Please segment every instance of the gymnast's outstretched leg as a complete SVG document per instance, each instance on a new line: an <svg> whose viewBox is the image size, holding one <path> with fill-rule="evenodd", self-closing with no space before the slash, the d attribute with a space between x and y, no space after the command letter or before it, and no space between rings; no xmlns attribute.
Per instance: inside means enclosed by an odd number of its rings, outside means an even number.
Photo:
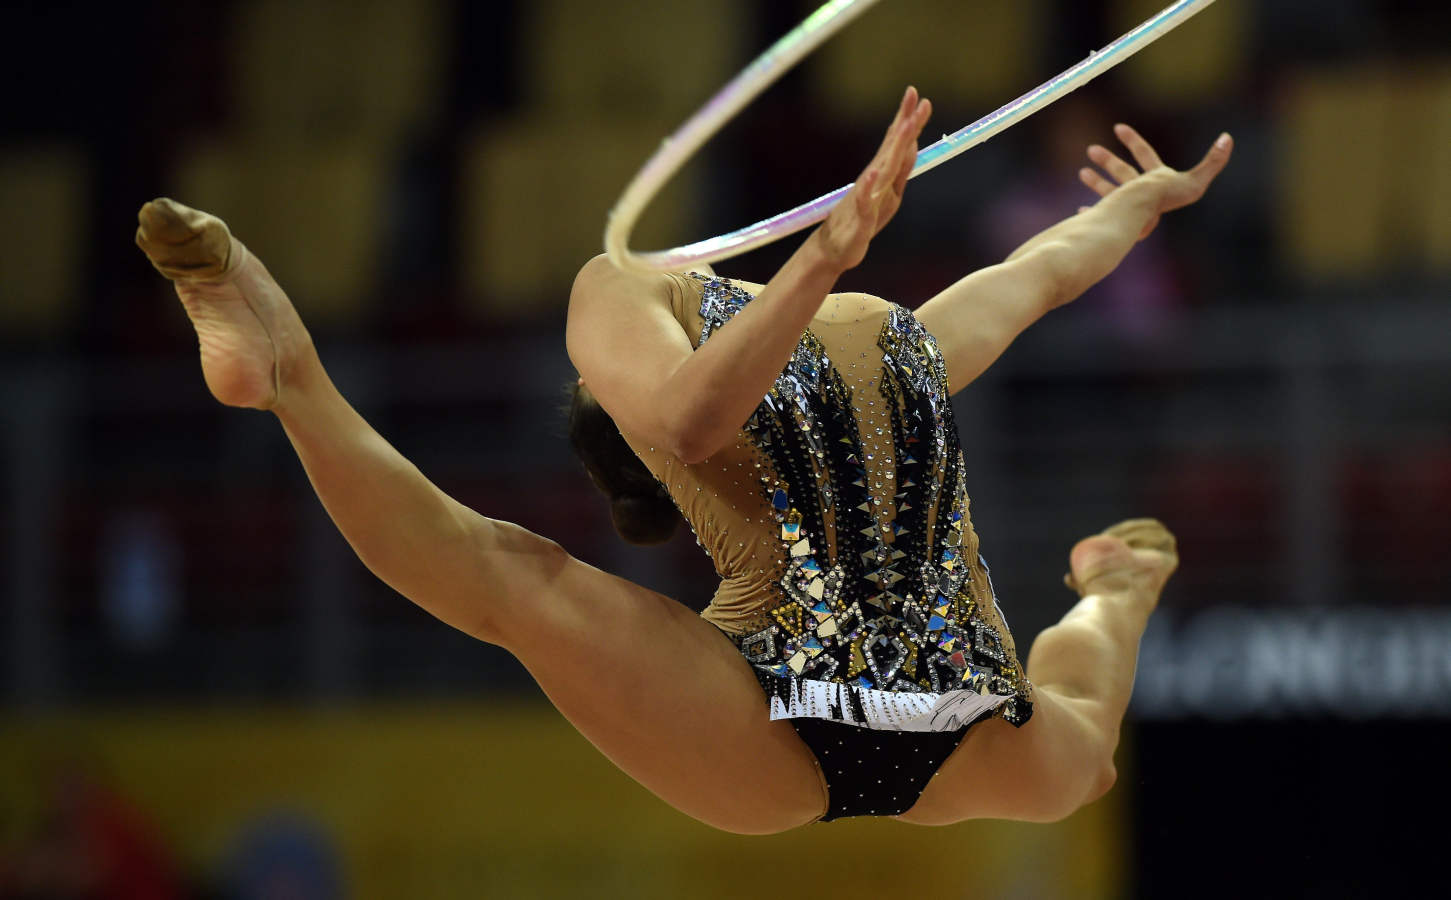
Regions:
<svg viewBox="0 0 1451 900"><path fill-rule="evenodd" d="M826 809L825 791L812 756L786 721L768 721L757 681L739 652L720 632L681 604L574 560L556 544L516 526L481 516L446 496L370 427L333 386L291 301L261 264L216 218L162 198L142 207L136 241L162 273L172 281L198 336L205 382L219 402L270 411L277 416L327 511L364 563L388 584L449 625L514 652L565 716L619 767L680 811L722 829L746 833L775 832L813 821ZM481 764L487 764L488 747L480 747Z"/></svg>
<svg viewBox="0 0 1451 900"><path fill-rule="evenodd" d="M1128 520L1080 542L1071 550L1069 583L1082 597L1057 624L1043 631L1031 646L1027 672L1035 687L1033 718L1019 730L993 719L975 725L930 783L916 805L899 819L920 824L949 824L971 818L1008 818L1044 821L1059 820L1106 793L1115 781L1113 757L1132 689L1140 639L1167 580L1178 564L1174 535L1153 519Z"/></svg>

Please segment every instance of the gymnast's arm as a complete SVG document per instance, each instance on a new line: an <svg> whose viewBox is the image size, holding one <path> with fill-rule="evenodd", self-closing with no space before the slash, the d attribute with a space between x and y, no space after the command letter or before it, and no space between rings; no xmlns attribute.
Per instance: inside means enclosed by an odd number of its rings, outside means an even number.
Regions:
<svg viewBox="0 0 1451 900"><path fill-rule="evenodd" d="M700 462L733 439L786 363L809 321L840 273L820 251L813 234L788 261L755 300L697 351L670 312L671 278L663 274L641 275L619 271L603 256L592 259L579 273L572 292L566 338L569 354L586 385L623 432L667 450L687 463Z"/></svg>
<svg viewBox="0 0 1451 900"><path fill-rule="evenodd" d="M860 263L869 242L896 211L916 154L917 138L930 112L930 104L909 88L878 152L849 193L754 299L708 342L695 351L670 312L670 276L626 273L615 269L605 257L595 257L581 271L572 289L566 337L569 355L590 390L624 433L668 450L687 463L702 461L733 440L787 363L808 324L842 272Z"/></svg>
<svg viewBox="0 0 1451 900"><path fill-rule="evenodd" d="M1114 129L1142 168L1142 172L1097 144L1089 148L1088 156L1114 178L1113 183L1091 168L1081 169L1080 178L1102 198L1098 203L1040 233L1015 250L1003 263L972 273L922 305L916 316L936 339L946 363L951 390L960 390L982 373L1022 331L1051 309L1067 304L1115 269L1136 243L1152 231L1162 213L1194 203L1228 161L1232 147L1227 135L1218 140L1195 169L1179 172L1164 165L1150 145L1130 127L1121 124Z"/></svg>

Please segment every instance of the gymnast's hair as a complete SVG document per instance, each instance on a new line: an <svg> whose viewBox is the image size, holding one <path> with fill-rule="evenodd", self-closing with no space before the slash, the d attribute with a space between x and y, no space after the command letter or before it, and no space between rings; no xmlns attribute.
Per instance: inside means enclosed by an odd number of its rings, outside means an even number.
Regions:
<svg viewBox="0 0 1451 900"><path fill-rule="evenodd" d="M631 544L650 545L663 543L673 535L682 519L669 494L628 445L613 420L588 391L575 382L569 385L570 402L568 423L570 443L593 482L610 500L613 526L622 538Z"/></svg>

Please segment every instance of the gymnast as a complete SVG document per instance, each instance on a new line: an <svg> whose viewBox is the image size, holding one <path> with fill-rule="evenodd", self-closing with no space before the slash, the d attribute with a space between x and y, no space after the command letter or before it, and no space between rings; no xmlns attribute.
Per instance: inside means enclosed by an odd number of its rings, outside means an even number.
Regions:
<svg viewBox="0 0 1451 900"><path fill-rule="evenodd" d="M580 377L571 414L571 436L595 484L611 496L617 529L636 542L662 541L682 513L721 574L721 586L704 614L576 560L549 539L474 512L443 493L371 428L334 388L288 295L221 220L162 197L141 207L136 242L174 287L197 333L205 382L220 403L275 413L325 508L364 564L382 580L445 623L515 654L570 723L621 769L683 813L728 832L770 834L820 820L868 814L934 825L981 817L1057 821L1105 793L1115 780L1113 756L1132 686L1138 641L1177 560L1173 537L1153 519L1125 521L1072 547L1067 580L1081 599L1034 642L1024 671L998 606L968 513L963 461L948 396L971 382L1030 324L1099 281L1170 211L1195 202L1230 158L1226 134L1191 171L1171 170L1133 128L1114 127L1138 167L1096 144L1080 177L1101 199L1025 243L1002 263L968 275L912 312L872 296L831 291L898 208L931 104L909 87L879 149L845 197L765 286L729 280L705 269L648 276L623 272L601 255L582 266L571 293L566 340Z"/></svg>

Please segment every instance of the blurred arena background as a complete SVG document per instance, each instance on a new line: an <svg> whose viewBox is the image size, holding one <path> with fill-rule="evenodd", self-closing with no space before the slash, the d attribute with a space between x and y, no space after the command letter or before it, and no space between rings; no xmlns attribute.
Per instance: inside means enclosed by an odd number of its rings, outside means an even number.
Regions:
<svg viewBox="0 0 1451 900"><path fill-rule="evenodd" d="M1108 76L909 187L904 209L844 285L915 305L1093 198L1075 179L1085 145L1132 121L1173 165L1191 165L1222 129L1237 137L1236 157L1201 205L1172 216L1099 288L1029 331L958 403L977 525L1021 648L1069 605L1060 581L1071 542L1119 518L1152 513L1179 532L1184 563L1146 640L1115 791L1057 826L978 823L930 831L882 821L835 822L768 839L724 836L675 813L617 772L551 710L508 654L449 631L373 580L330 526L273 421L213 404L198 373L191 332L169 289L131 244L136 208L164 194L223 216L290 290L343 391L424 473L477 510L533 528L600 566L702 607L715 587L710 565L686 534L654 551L624 546L562 437L563 315L573 271L598 248L608 205L660 138L814 4L781 0L320 1L59 3L0 5L0 358L4 612L0 662L0 897L305 898L896 896L1029 898L1365 896L1437 886L1451 780L1451 76L1448 7L1422 0L1223 0ZM1068 66L1165 5L1166 0L889 0L832 42L733 123L656 205L636 243L658 247L730 230L851 180L908 82L937 104L930 132L957 129ZM719 266L724 273L766 281L794 241Z"/></svg>

